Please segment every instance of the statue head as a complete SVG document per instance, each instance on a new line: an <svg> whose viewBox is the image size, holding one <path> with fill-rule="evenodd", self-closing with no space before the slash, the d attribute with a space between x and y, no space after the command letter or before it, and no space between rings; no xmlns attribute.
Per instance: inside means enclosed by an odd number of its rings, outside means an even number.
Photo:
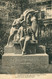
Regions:
<svg viewBox="0 0 52 79"><path fill-rule="evenodd" d="M12 22L12 27L17 28L18 29L21 25L23 21L23 17L22 16L19 18L14 20L13 24Z"/></svg>

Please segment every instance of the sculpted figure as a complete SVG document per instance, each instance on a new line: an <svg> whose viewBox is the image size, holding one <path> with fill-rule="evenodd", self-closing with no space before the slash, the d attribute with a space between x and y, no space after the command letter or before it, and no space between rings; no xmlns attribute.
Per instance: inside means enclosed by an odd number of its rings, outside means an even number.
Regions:
<svg viewBox="0 0 52 79"><path fill-rule="evenodd" d="M36 39L37 35L38 27L37 20L36 16L33 14L30 13L32 12L28 13L27 12L28 16L25 15L24 17L24 12L22 16L21 14L21 17L17 19L15 19L12 25L12 27L10 31L10 35L8 39L8 42L6 46L12 47L16 41L20 43L22 51L22 54L26 54L26 48L29 43L38 43L37 38ZM27 18L27 22L26 20ZM29 25L28 26L28 24L29 24Z"/></svg>
<svg viewBox="0 0 52 79"><path fill-rule="evenodd" d="M38 28L37 21L36 17L34 15L32 16L31 17L31 26L29 26L26 30L25 32L24 30L24 35L26 32L26 35L21 38L20 43L21 41L22 50L22 54L26 54L26 48L29 43L38 43L37 39L36 38L36 33Z"/></svg>
<svg viewBox="0 0 52 79"><path fill-rule="evenodd" d="M14 42L18 41L19 37L17 33L18 33L18 30L21 25L23 17L21 14L21 17L17 19L15 19L13 23L11 28L10 33L6 47L9 46L7 47L12 47L14 44Z"/></svg>

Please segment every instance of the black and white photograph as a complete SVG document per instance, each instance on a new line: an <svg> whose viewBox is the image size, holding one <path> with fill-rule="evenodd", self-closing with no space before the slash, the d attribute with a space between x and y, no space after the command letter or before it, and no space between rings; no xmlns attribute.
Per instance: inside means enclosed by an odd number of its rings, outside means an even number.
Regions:
<svg viewBox="0 0 52 79"><path fill-rule="evenodd" d="M0 0L0 79L52 79L52 0Z"/></svg>

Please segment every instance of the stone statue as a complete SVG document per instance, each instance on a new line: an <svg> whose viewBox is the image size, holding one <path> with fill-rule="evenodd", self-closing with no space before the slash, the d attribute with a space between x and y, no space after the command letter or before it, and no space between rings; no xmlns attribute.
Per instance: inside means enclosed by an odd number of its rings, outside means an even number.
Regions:
<svg viewBox="0 0 52 79"><path fill-rule="evenodd" d="M27 54L27 52L26 51L28 51L27 49L29 49L30 48L30 51L29 52L31 52L32 55L32 51L35 53L36 52L36 50L34 50L34 49L36 49L36 47L38 43L38 31L39 29L38 29L38 22L35 12L33 9L27 9L26 11L23 12L23 14L20 16L20 18L14 20L14 22L12 23L12 26L10 31L10 35L8 39L7 45L5 47L14 47L15 48L16 45L14 46L14 44L16 44L17 43L17 48L19 43L21 47L22 53L24 55L24 54ZM41 49L43 49L43 47L40 46L39 47L41 47ZM30 45L30 47L28 47ZM33 50L31 51L31 49ZM44 48L46 48L44 47ZM18 48L19 49L19 48ZM33 48L33 49L32 48ZM16 49L17 50L17 49ZM43 51L44 52L44 51Z"/></svg>
<svg viewBox="0 0 52 79"><path fill-rule="evenodd" d="M19 41L20 41L21 46L22 50L22 54L26 54L26 48L29 42L30 43L38 43L37 37L38 35L37 36L38 30L37 18L36 18L34 10L28 10L30 9L26 10L23 14L25 23L24 21L22 24L23 30L21 30L22 37L21 37ZM21 28L21 27L20 26L20 28ZM19 31L19 33L20 33L20 32ZM24 33L24 34L23 35L23 33Z"/></svg>
<svg viewBox="0 0 52 79"><path fill-rule="evenodd" d="M21 25L21 24L23 21L22 22L23 16L22 14L21 17L17 19L16 18L12 24L11 31L10 29L10 34L8 40L6 47L9 46L7 47L11 47L15 45L14 44L17 40L18 42L19 37L18 34L18 30Z"/></svg>
<svg viewBox="0 0 52 79"><path fill-rule="evenodd" d="M20 41L22 46L22 54L26 54L26 48L29 43L38 43L37 36L36 38L36 33L38 29L37 21L35 16L33 16L35 15L31 16L31 26L29 26L26 30L26 35L22 37ZM25 33L25 32L24 31L24 33Z"/></svg>
<svg viewBox="0 0 52 79"><path fill-rule="evenodd" d="M10 47L14 46L15 41L16 42L19 42L21 46L22 52L22 54L25 54L26 52L26 48L29 42L30 43L37 43L38 42L36 38L36 35L38 27L37 23L37 19L35 15L35 13L33 9L31 10L29 10L29 9L25 11L20 17L21 18L15 19L13 23L10 31L10 35L8 39L8 42L6 46L7 48L7 46Z"/></svg>

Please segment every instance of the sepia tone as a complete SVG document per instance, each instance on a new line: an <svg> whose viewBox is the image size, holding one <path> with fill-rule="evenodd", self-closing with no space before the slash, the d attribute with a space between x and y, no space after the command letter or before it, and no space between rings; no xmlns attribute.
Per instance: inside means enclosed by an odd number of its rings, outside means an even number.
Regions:
<svg viewBox="0 0 52 79"><path fill-rule="evenodd" d="M50 0L2 0L2 1L0 0L0 74L33 74L37 73L41 75L41 73L52 73L52 1ZM15 77L17 78L16 75ZM48 79L47 77L46 79Z"/></svg>

